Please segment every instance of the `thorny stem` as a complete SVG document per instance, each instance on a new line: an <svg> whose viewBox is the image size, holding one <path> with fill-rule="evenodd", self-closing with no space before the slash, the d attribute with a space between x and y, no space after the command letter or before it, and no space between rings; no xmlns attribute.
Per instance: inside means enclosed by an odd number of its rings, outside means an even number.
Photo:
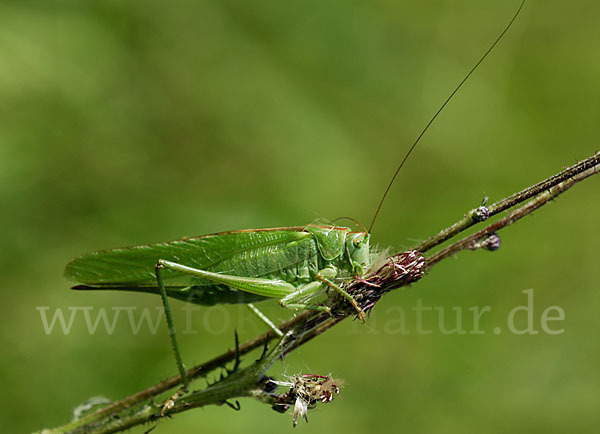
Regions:
<svg viewBox="0 0 600 434"><path fill-rule="evenodd" d="M234 407L226 400L241 396L253 396L265 402L270 402L262 393L259 384L269 366L278 358L289 353L355 313L341 299L331 305L333 315L305 311L277 326L286 334L278 346L254 364L242 370L231 372L229 376L203 390L187 396L169 411L168 415L210 404L227 404ZM441 261L465 249L473 249L479 241L522 218L550 201L577 183L598 172L600 168L600 151L594 155L537 184L497 202L487 208L490 216L511 208L529 199L534 199L481 230L456 242L425 259L424 268L428 270ZM180 376L174 376L108 406L54 429L41 431L42 434L59 433L104 433L119 432L140 424L156 421L161 409L160 404L146 403L182 383ZM266 344L276 336L270 331L245 342L237 347L187 371L190 381L202 377L234 360L238 357ZM381 274L384 266L372 275L353 283L347 290L365 307L371 308L373 303L366 305L364 294L368 292L375 293L375 301L390 289L410 283L416 279L393 283L381 286L374 285L368 280L387 282ZM417 246L416 250L422 253L450 238L481 221L481 209L473 209L464 218Z"/></svg>
<svg viewBox="0 0 600 434"><path fill-rule="evenodd" d="M54 430L46 431L42 431L45 433L52 433L67 432L94 422L109 416L117 414L123 410L131 408L138 404L149 400L181 384L181 377L177 375L166 379L148 388L127 397L106 407L100 409L92 413ZM202 364L194 366L186 371L190 382L196 379L200 378L236 359L236 349L234 348ZM247 341L237 347L237 354L244 355L259 347L263 346L277 336L271 331L265 333ZM310 316L311 312L306 311L295 316L291 319L280 324L278 328L285 333L299 324L302 324Z"/></svg>
<svg viewBox="0 0 600 434"><path fill-rule="evenodd" d="M175 403L174 407L167 412L169 416L174 414L208 405L227 405L236 410L240 408L238 401L235 405L227 401L234 398L254 396L268 403L270 397L258 386L267 380L266 372L272 365L297 339L291 332L283 336L278 344L270 352L266 353L266 346L262 356L256 362L244 369L231 371L228 376L202 390L194 392ZM139 409L122 417L110 420L103 424L98 425L93 432L99 434L108 434L123 431L144 423L156 421L160 418L162 405L153 403L149 403L144 405Z"/></svg>
<svg viewBox="0 0 600 434"><path fill-rule="evenodd" d="M501 212L509 209L561 183L578 174L586 171L600 165L600 151L596 154L568 168L553 176L523 190L499 201L489 206L485 211L487 215L482 218L482 206L471 210L459 221L419 244L414 249L424 253L472 226L484 220Z"/></svg>
<svg viewBox="0 0 600 434"><path fill-rule="evenodd" d="M600 166L600 162L594 167L590 168L548 188L531 201L515 210L505 217L489 225L483 229L454 243L426 259L426 268L429 269L442 260L454 255L460 251L471 248L478 240L482 240L503 228L519 220L552 200L570 188L577 183L598 172ZM508 204L508 201L501 201ZM596 154L598 158L600 154Z"/></svg>

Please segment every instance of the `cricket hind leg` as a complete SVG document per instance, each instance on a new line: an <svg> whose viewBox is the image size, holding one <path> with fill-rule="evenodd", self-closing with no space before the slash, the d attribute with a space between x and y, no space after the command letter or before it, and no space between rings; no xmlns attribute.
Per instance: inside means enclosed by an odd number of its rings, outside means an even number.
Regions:
<svg viewBox="0 0 600 434"><path fill-rule="evenodd" d="M291 284L281 280L276 280L242 276L236 276L211 272L194 268L166 260L160 259L155 267L157 283L159 288L164 308L173 350L175 356L178 369L180 373L183 385L179 391L164 403L160 416L164 416L166 411L172 408L177 400L186 393L189 387L189 382L181 356L176 336L174 324L168 302L166 288L163 281L162 272L167 269L173 271L186 274L205 279L237 289L251 293L261 295L268 297L282 297L294 292L297 289ZM261 313L259 317L264 318L276 329L273 323ZM255 314L259 310L255 308Z"/></svg>
<svg viewBox="0 0 600 434"><path fill-rule="evenodd" d="M311 282L299 288L289 283L279 279L269 279L257 277L237 276L218 273L197 269L173 262L161 259L158 264L167 269L205 279L243 291L268 297L280 298L282 306L292 309L310 309L329 312L329 308L325 306L314 306L301 303L302 297L309 295L323 288L323 284L318 281ZM279 335L274 324L253 305L248 307L264 322Z"/></svg>
<svg viewBox="0 0 600 434"><path fill-rule="evenodd" d="M176 361L177 367L179 371L183 385L174 395L164 402L161 412L161 416L164 416L166 411L172 408L177 400L189 391L189 381L180 352L175 330L174 323L168 301L166 289L162 277L161 273L165 268L159 260L155 267L155 273L158 287L159 287L161 298L163 305L173 351Z"/></svg>

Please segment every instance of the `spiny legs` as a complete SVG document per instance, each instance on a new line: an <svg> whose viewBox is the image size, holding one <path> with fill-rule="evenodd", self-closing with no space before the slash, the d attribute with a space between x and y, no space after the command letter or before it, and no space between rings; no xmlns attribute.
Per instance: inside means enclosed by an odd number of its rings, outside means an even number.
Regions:
<svg viewBox="0 0 600 434"><path fill-rule="evenodd" d="M353 297L346 291L338 285L331 281L337 274L336 270L331 268L325 268L316 274L317 281L312 282L302 287L296 291L286 296L280 300L280 304L284 307L292 309L309 309L330 312L330 308L326 306L317 306L300 303L301 299L319 291L325 286L329 287L333 289L349 301L356 311L359 319L365 323L366 316L364 312Z"/></svg>
<svg viewBox="0 0 600 434"><path fill-rule="evenodd" d="M165 286L160 272L165 269L159 262L155 267L157 283L160 290L161 297L164 308L164 312L169 330L169 334L171 341L174 354L176 359L177 367L181 376L182 381L184 388L188 388L189 384L185 368L181 357L174 324L171 312L169 305Z"/></svg>
<svg viewBox="0 0 600 434"><path fill-rule="evenodd" d="M356 301L349 293L339 286L334 283L330 280L331 277L335 277L335 273L331 276L332 273L327 271L331 269L325 269L318 272L316 276L319 280L336 291L345 298L349 301L356 311L359 319L364 323L366 319L365 313L358 305Z"/></svg>
<svg viewBox="0 0 600 434"><path fill-rule="evenodd" d="M185 368L182 361L171 311L169 305L165 286L161 275L161 271L164 270L164 266L159 262L155 267L155 271L157 283L160 290L161 297L164 308L165 315L168 327L173 351L175 356L177 367L179 371L183 385L173 396L164 403L161 412L161 416L163 416L165 411L173 407L175 401L188 392L189 382Z"/></svg>

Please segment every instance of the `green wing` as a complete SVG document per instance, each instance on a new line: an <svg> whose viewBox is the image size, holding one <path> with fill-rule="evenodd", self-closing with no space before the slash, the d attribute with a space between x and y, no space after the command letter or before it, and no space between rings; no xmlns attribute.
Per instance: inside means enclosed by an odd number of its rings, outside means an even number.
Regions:
<svg viewBox="0 0 600 434"><path fill-rule="evenodd" d="M72 260L65 268L65 277L75 282L96 288L115 287L156 286L154 267L160 258L204 270L251 277L274 276L288 280L290 276L283 276L294 270L308 266L307 261L316 261L316 250L314 238L300 227L269 229L249 230L226 232L162 243L97 251L85 254ZM192 285L207 286L215 286L209 281L170 271L166 271L165 275L165 285L181 287Z"/></svg>

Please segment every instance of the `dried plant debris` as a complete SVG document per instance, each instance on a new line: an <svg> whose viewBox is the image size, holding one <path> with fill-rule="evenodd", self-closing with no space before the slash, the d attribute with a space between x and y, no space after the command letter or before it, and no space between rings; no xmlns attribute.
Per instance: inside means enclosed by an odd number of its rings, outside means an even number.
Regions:
<svg viewBox="0 0 600 434"><path fill-rule="evenodd" d="M344 380L339 379L335 379L331 376L325 376L313 374L305 374L303 375L291 377L289 381L277 381L271 380L271 382L279 386L290 387L289 391L283 394L277 396L273 409L279 412L283 413L293 406L293 426L296 426L299 418L303 418L308 422L307 414L309 409L314 408L318 402L325 403L331 402L336 394L339 396L341 387L343 387Z"/></svg>

